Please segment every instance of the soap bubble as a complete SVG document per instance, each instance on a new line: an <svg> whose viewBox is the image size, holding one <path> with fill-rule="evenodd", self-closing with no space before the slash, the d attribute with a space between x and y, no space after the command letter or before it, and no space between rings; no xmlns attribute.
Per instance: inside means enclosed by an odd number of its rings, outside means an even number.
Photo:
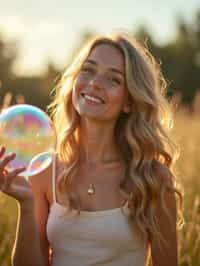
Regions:
<svg viewBox="0 0 200 266"><path fill-rule="evenodd" d="M15 159L10 162L7 166L6 170L10 171L23 166L28 168L21 174L26 177L39 173L50 165L55 147L56 137L55 131L52 122L46 113L40 109L34 106L26 104L19 104L8 108L3 111L0 115L0 144L6 147L7 153L12 152L16 153Z"/></svg>

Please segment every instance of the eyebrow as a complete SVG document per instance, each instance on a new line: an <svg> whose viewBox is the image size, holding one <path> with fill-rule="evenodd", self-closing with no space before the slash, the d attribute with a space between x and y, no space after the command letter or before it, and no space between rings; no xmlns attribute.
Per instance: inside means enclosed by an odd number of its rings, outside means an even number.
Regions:
<svg viewBox="0 0 200 266"><path fill-rule="evenodd" d="M114 72L123 76L124 78L124 73L121 71L117 69L113 68L108 68L110 71ZM89 59L84 62L85 63L90 63L96 66L97 66L97 65L96 61Z"/></svg>

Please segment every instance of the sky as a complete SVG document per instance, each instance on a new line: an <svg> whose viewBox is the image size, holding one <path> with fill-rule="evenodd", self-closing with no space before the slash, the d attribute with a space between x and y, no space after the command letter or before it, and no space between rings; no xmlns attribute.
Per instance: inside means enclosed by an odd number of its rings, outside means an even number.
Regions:
<svg viewBox="0 0 200 266"><path fill-rule="evenodd" d="M197 8L200 8L200 0L192 0L188 1L180 0L122 0L102 0L98 1L94 0L75 0L71 1L65 0L28 0L0 0L0 31L8 41L17 41L19 48L18 60L16 61L14 70L19 75L34 75L41 74L45 69L47 62L51 61L56 65L61 68L65 66L73 51L77 46L82 32L86 30L91 30L100 33L109 33L117 30L129 32L135 32L139 25L145 25L156 41L160 43L164 43L174 38L176 31L177 16L182 16L187 21L191 22Z"/></svg>

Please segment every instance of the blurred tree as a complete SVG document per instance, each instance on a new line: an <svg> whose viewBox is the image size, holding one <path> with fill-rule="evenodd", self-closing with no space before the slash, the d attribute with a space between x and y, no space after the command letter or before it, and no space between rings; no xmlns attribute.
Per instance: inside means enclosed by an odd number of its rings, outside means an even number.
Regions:
<svg viewBox="0 0 200 266"><path fill-rule="evenodd" d="M7 82L15 76L12 70L13 65L17 57L17 43L15 42L6 42L4 39L3 33L2 35L0 32L0 79L2 83L2 84L6 86Z"/></svg>
<svg viewBox="0 0 200 266"><path fill-rule="evenodd" d="M200 8L195 14L191 23L186 23L182 17L177 17L177 33L174 39L162 45L157 44L146 26L141 25L134 34L134 36L147 46L160 64L163 73L165 77L169 82L167 93L167 95L172 96L177 93L181 93L182 95L181 99L183 103L190 104L192 107L192 102L195 96L200 89ZM63 70L57 68L52 62L48 62L46 72L41 74L40 76L22 77L17 76L12 72L13 65L17 57L17 42L9 42L5 41L3 34L0 34L0 107L6 93L11 92L13 96L10 100L12 105L16 103L17 95L20 94L23 96L23 101L40 107L45 110L50 101L50 92L56 84L64 70L68 66L63 66ZM89 30L85 30L80 36L74 51L66 61L69 65L75 56L80 50L84 43L90 38L96 34L96 32Z"/></svg>
<svg viewBox="0 0 200 266"><path fill-rule="evenodd" d="M170 44L166 44L162 46L158 45L154 40L150 33L145 26L146 25L141 25L137 30L134 35L136 38L138 40L152 53L156 60L160 65L165 78L167 80L173 75L169 75L173 73L172 66L173 66L172 61L174 57L172 53L173 49ZM169 85L169 87L167 91L167 96L171 96L173 93L172 89Z"/></svg>
<svg viewBox="0 0 200 266"><path fill-rule="evenodd" d="M2 104L4 96L9 90L10 92L10 83L11 81L15 76L12 70L13 65L17 57L17 42L11 42L5 41L4 35L1 32L0 34L0 86L0 104Z"/></svg>
<svg viewBox="0 0 200 266"><path fill-rule="evenodd" d="M42 96L44 99L43 105L46 107L50 102L51 100L51 96L50 96L52 89L53 89L60 78L61 76L61 69L58 69L54 64L49 62L47 66L47 69L43 77L42 84Z"/></svg>
<svg viewBox="0 0 200 266"><path fill-rule="evenodd" d="M145 26L140 26L134 35L148 47L152 53L161 64L161 68L163 73L165 77L169 82L168 95L172 96L176 92L182 92L182 103L191 104L197 92L200 88L200 22L200 10L198 10L195 15L192 24L186 23L182 17L177 17L177 33L175 39L161 46L155 43L151 35L148 31Z"/></svg>
<svg viewBox="0 0 200 266"><path fill-rule="evenodd" d="M200 69L196 62L197 51L199 48L196 41L197 38L196 33L197 33L196 28L196 23L194 22L190 25L180 19L178 26L178 31L176 41L174 44L174 48L176 61L176 72L177 74L175 82L175 86L181 90L183 94L183 102L191 103L195 96L196 92L200 87L200 78L199 73Z"/></svg>

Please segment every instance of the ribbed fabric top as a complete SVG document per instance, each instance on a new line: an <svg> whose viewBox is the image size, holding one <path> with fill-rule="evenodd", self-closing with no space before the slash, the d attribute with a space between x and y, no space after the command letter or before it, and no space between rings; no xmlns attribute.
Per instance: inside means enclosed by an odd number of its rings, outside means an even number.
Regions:
<svg viewBox="0 0 200 266"><path fill-rule="evenodd" d="M147 253L147 247L146 243L139 232L134 228L133 224L129 222L128 217L129 211L127 203L122 207L105 210L95 211L81 211L79 215L75 209L67 213L67 207L58 203L56 200L56 178L55 155L53 161L52 182L53 202L51 206L47 223L47 236L52 249L52 262L51 266L95 266L99 265L112 266L144 266L146 261Z"/></svg>

